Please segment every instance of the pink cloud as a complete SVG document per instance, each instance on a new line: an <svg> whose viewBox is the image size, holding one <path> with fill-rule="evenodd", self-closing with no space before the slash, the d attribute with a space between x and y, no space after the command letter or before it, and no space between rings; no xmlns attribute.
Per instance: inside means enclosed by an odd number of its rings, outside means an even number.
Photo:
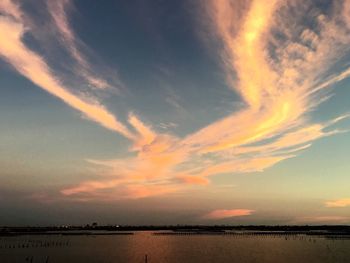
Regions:
<svg viewBox="0 0 350 263"><path fill-rule="evenodd" d="M209 184L210 182L207 178L199 176L190 176L187 175L183 176L179 176L178 179L182 182L186 184L202 185L204 186Z"/></svg>
<svg viewBox="0 0 350 263"><path fill-rule="evenodd" d="M203 218L208 219L221 219L233 217L249 216L249 215L253 214L254 210L244 209L234 209L228 210L222 209L224 210L215 210L203 216Z"/></svg>
<svg viewBox="0 0 350 263"><path fill-rule="evenodd" d="M340 17L326 19L321 15L312 18L319 27L318 32L296 20L303 29L299 39L294 35L296 30L291 22L296 19L289 14L292 8L294 16L301 17L307 8L304 4L297 10L281 1L276 0L265 3L255 0L248 4L233 6L230 0L214 1L205 2L212 25L210 28L222 43L224 48L220 51L228 85L241 96L244 106L235 112L200 129L182 138L172 135L159 133L148 124L144 124L139 118L131 114L128 121L138 134L132 139L135 156L129 158L107 161L97 161L96 164L104 165L110 168L109 176L116 176L128 180L122 184L144 185L150 182L171 184L182 190L191 184L204 185L210 183L207 177L219 174L240 173L263 171L281 161L295 156L301 151L311 147L313 141L321 138L339 133L333 125L349 116L345 115L322 123L311 123L307 114L328 97L323 95L321 91L349 76L349 68L336 75L328 74L336 59L345 55L350 38L336 20L348 18ZM267 52L273 45L276 52L277 60L272 59ZM276 39L271 31L281 33L286 38ZM295 60L295 53L299 59Z"/></svg>
<svg viewBox="0 0 350 263"><path fill-rule="evenodd" d="M6 35L6 37L0 41L0 56L13 66L18 72L27 78L39 87L65 102L66 104L79 111L87 118L99 124L108 129L118 132L128 138L133 138L133 134L111 113L102 105L93 99L89 99L76 95L68 90L59 80L59 77L55 75L52 70L47 64L43 58L28 48L22 40L23 35L26 31L25 26L21 20L14 20L11 16L12 9L10 9L5 6L0 11L4 11L7 16L0 16L0 35Z"/></svg>
<svg viewBox="0 0 350 263"><path fill-rule="evenodd" d="M106 128L121 134L130 140L131 148L126 158L107 160L87 160L101 168L97 180L84 181L74 186L68 186L60 192L65 196L82 200L95 199L112 200L120 198L140 198L171 193L185 189L191 185L206 185L210 182L208 177L220 174L253 172L262 171L286 159L294 157L299 151L307 149L316 140L340 132L331 126L349 116L345 115L322 123L311 123L307 114L327 98L321 91L346 78L350 75L349 67L335 76L329 73L336 60L345 56L349 49L350 36L339 21L349 22L349 18L346 12L338 17L327 17L320 15L311 18L317 26L317 31L299 21L307 8L300 2L300 9L296 10L282 1L274 0L266 2L255 0L242 4L233 5L231 0L218 0L204 1L208 11L206 19L212 22L210 28L221 43L223 48L219 52L225 72L228 86L240 95L244 105L236 111L184 137L159 132L149 124L130 112L127 125L123 123L102 104L96 100L78 95L60 82L60 78L48 64L44 57L31 50L22 39L24 34L30 32L22 18L22 11L20 6L9 0L0 1L0 35L7 36L0 41L0 55L22 75L35 84L80 112L87 118ZM78 65L82 75L90 84L103 89L108 83L91 73L90 64L78 47L79 41L70 27L67 12L70 2L66 0L48 1L48 8L61 40ZM239 210L216 210L207 215L210 219L249 215L253 210L237 209ZM327 206L348 206L347 200L327 202ZM278 59L274 60L268 51L272 46ZM277 32L286 37L275 39L273 32ZM349 1L344 1L344 10L349 10ZM297 23L302 28L301 33L293 27Z"/></svg>

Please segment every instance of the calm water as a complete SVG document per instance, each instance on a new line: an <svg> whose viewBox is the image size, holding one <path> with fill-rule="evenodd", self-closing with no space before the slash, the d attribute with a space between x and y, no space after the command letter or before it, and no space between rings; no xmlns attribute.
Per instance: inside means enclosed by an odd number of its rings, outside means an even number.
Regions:
<svg viewBox="0 0 350 263"><path fill-rule="evenodd" d="M166 235L155 235L151 232L137 232L133 235L115 235L103 236L99 235L81 236L34 236L0 237L0 263L15 262L31 262L36 263L47 262L51 263L60 262L68 263L117 262L145 262L145 254L147 254L148 263L173 262L202 262L273 262L296 263L350 262L350 240L327 239L323 237L310 237L301 235L292 237L282 236L231 236L209 235L172 236Z"/></svg>

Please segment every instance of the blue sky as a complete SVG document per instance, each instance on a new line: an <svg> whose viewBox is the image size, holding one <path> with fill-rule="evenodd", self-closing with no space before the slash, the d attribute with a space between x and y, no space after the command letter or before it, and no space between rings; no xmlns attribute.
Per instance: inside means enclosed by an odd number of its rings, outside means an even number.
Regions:
<svg viewBox="0 0 350 263"><path fill-rule="evenodd" d="M4 212L0 224L41 224L86 223L96 220L104 223L159 224L177 223L308 224L346 224L350 222L349 169L348 159L349 139L349 81L350 1L318 1L276 0L267 2L230 0L210 1L105 1L51 0L29 1L5 0L0 5L0 122L0 207Z"/></svg>

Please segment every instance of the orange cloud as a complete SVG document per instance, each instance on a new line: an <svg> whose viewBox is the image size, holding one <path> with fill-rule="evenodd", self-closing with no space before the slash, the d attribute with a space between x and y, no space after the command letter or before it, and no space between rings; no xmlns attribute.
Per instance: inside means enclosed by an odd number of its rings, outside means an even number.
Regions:
<svg viewBox="0 0 350 263"><path fill-rule="evenodd" d="M150 145L156 138L156 133L149 127L142 122L138 117L133 114L129 114L129 122L136 130L137 131L139 136L135 139L134 145L135 149L138 149L146 145Z"/></svg>
<svg viewBox="0 0 350 263"><path fill-rule="evenodd" d="M110 180L96 181L91 181L82 183L78 186L62 190L61 193L65 196L73 196L75 200L82 201L94 200L110 201L124 199L136 199L157 196L177 192L182 189L179 186L171 184L151 184L145 181L143 183L137 180L120 179L122 180L115 179Z"/></svg>
<svg viewBox="0 0 350 263"><path fill-rule="evenodd" d="M4 13L18 20L20 20L23 15L18 5L17 5L11 0L2 0L0 3L0 10Z"/></svg>
<svg viewBox="0 0 350 263"><path fill-rule="evenodd" d="M179 191L179 187L172 185L140 185L134 184L136 185L128 185L126 195L125 193L124 198L135 199L149 197L157 196L171 193Z"/></svg>
<svg viewBox="0 0 350 263"><path fill-rule="evenodd" d="M79 193L94 192L98 190L103 189L113 188L117 186L121 183L123 182L123 180L113 179L114 180L96 181L87 181L80 184L79 186L65 189L61 191L62 194L67 195L73 195Z"/></svg>
<svg viewBox="0 0 350 263"><path fill-rule="evenodd" d="M215 210L203 216L203 218L207 219L211 219L213 220L218 219L222 219L234 217L238 217L251 215L254 211L255 210L243 209L234 209L228 210L222 209L224 210Z"/></svg>
<svg viewBox="0 0 350 263"><path fill-rule="evenodd" d="M341 199L330 201L328 201L325 203L326 207L333 207L331 208L340 207L345 207L350 206L350 198L346 199L345 197L345 199Z"/></svg>
<svg viewBox="0 0 350 263"><path fill-rule="evenodd" d="M208 185L210 182L207 178L199 176L192 176L186 175L188 176L179 176L178 179L182 182L187 184L202 185Z"/></svg>
<svg viewBox="0 0 350 263"><path fill-rule="evenodd" d="M139 198L170 193L181 189L180 184L173 184L174 177L177 173L173 170L175 166L184 161L186 157L186 153L176 148L176 139L170 136L164 135L154 135L158 137L153 139L153 133L150 128L146 128L136 117L130 120L133 125L139 133L141 137L136 139L136 144L139 143L137 150L136 156L119 160L102 161L92 160L88 161L104 168L104 172L103 176L97 180L84 182L76 186L66 188L61 191L62 194L69 196L93 195L97 192L103 191L104 193L109 192L111 199L130 198ZM150 139L147 144L147 138ZM106 199L105 195L101 196Z"/></svg>
<svg viewBox="0 0 350 263"><path fill-rule="evenodd" d="M338 133L332 126L347 117L347 115L322 123L311 124L306 115L328 97L320 92L350 75L348 69L336 75L328 74L336 58L344 56L350 37L346 37L344 29L332 18L327 20L321 15L312 18L318 25L318 31L305 25L298 25L304 28L299 35L289 22L296 19L289 14L302 16L307 7L301 4L300 10L294 10L292 5L276 0L267 3L256 0L245 3L239 1L234 6L230 0L206 1L209 16L213 24L212 28L223 44L221 54L228 84L231 88L239 93L245 103L245 107L182 138L158 133L149 125L145 125L139 118L131 114L128 121L137 133L133 140L135 156L130 158L107 161L95 161L96 164L109 167L110 171L107 176L117 176L129 181L121 184L143 185L149 182L171 184L181 189L190 184L205 185L209 183L207 177L225 173L242 173L262 171L285 159L294 157L299 151L307 149L315 140ZM279 32L285 38L276 38L272 32ZM269 52L270 47L275 50L275 60Z"/></svg>
<svg viewBox="0 0 350 263"><path fill-rule="evenodd" d="M225 71L228 86L239 94L244 103L244 107L182 138L165 133L161 133L135 115L130 112L127 125L122 123L102 105L93 99L77 95L64 85L42 57L27 47L22 39L24 34L30 32L22 18L20 6L9 0L0 1L0 35L7 36L0 41L0 56L12 65L18 72L38 86L55 96L90 119L108 129L118 132L130 140L131 145L128 157L114 160L87 160L101 168L99 179L86 181L62 190L63 195L82 200L96 199L109 200L124 198L139 198L179 191L192 184L205 185L209 183L209 176L226 173L242 173L262 171L285 159L293 157L300 151L310 147L314 140L341 132L331 126L349 116L345 115L323 123L310 123L309 112L328 98L322 91L350 76L350 69L346 68L338 74L332 74L332 66L348 52L350 39L349 31L349 13L344 11L340 17L327 16L314 12L317 16L309 18L315 23L317 30L300 21L308 7L303 1L296 0L291 4L281 0L264 1L256 0L248 1L212 0L203 2L207 5L208 15L212 23L211 28L222 43L223 48L219 50ZM48 1L48 8L60 38L70 55L76 62L81 75L93 86L104 88L110 84L93 74L87 59L79 50L79 41L70 27L67 12L69 0ZM252 210L218 210L211 213L226 215ZM349 1L343 1L343 10L349 10ZM293 7L298 3L298 10Z"/></svg>
<svg viewBox="0 0 350 263"><path fill-rule="evenodd" d="M286 133L292 128L304 129L305 121L304 115L324 99L304 96L310 92L319 91L347 77L348 70L320 84L313 86L316 81L330 66L334 57L339 55L342 50L346 50L342 41L337 42L332 36L336 33L341 34L343 30L332 21L327 21L327 25L320 21L321 33L317 34L310 28L305 28L299 42L292 40L292 34L289 39L275 39L271 32L273 30L278 31L287 36L289 16L284 16L282 7L286 7L282 1L271 1L267 4L260 1L252 1L245 14L240 16L240 29L235 26L237 17L235 8L227 1L209 1L209 12L214 22L217 34L221 38L225 48L223 52L224 64L227 69L229 84L240 93L249 106L245 109L207 127L192 137L198 143L202 140L214 138L212 144L203 151L217 151L255 142L280 134ZM266 51L273 44L281 44L276 48L277 60L273 60ZM311 136L316 139L325 136L320 126L318 135ZM332 52L324 52L334 45L339 46ZM237 82L232 79L232 72L237 74ZM312 42L311 48L301 42ZM295 53L300 58L296 64ZM324 64L320 65L315 61L323 61ZM287 136L284 142L287 147L293 145L287 145ZM349 38L343 41L349 42Z"/></svg>
<svg viewBox="0 0 350 263"><path fill-rule="evenodd" d="M318 25L318 31L305 25L298 39L288 21L296 19L289 14L293 6L277 0L266 2L254 0L249 4L238 3L234 6L230 0L206 1L208 13L213 23L213 29L223 44L221 55L226 72L227 84L239 93L246 104L245 107L183 138L158 133L134 115L129 115L129 122L138 133L133 140L136 156L130 158L97 163L106 165L111 169L110 176L114 174L132 181L126 183L138 185L153 182L170 183L178 186L190 184L206 185L210 182L206 177L226 173L241 173L262 171L285 159L293 157L298 152L311 146L312 141L340 132L331 126L349 116L345 115L324 123L310 124L306 115L327 97L322 96L321 91L349 76L348 69L336 75L325 75L334 63L335 58L342 56L350 37L346 37L343 28L332 18L327 20L321 15L313 18ZM272 46L278 59L273 59L268 51ZM292 10L298 15L307 9L303 4L299 10ZM271 31L282 33L286 38L276 38ZM334 37L341 34L341 38Z"/></svg>
<svg viewBox="0 0 350 263"><path fill-rule="evenodd" d="M8 9L7 6L0 6L7 16L0 16L0 35L6 36L0 43L0 56L13 66L17 71L35 84L51 94L59 98L67 104L77 110L81 112L88 118L111 130L118 132L128 138L133 138L133 134L112 114L106 110L104 106L91 99L83 98L76 95L63 86L46 63L44 59L34 52L29 49L22 41L22 37L25 32L25 28L21 21L13 18L19 15L11 13L14 5L12 3Z"/></svg>

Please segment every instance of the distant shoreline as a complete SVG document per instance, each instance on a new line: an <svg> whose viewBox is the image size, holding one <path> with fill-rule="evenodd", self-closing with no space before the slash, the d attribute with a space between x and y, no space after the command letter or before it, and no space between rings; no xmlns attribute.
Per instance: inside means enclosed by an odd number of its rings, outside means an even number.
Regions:
<svg viewBox="0 0 350 263"><path fill-rule="evenodd" d="M350 236L350 226L346 225L330 225L308 226L268 226L264 225L232 226L223 225L219 226L205 226L189 225L167 226L126 226L112 225L104 226L88 226L73 226L27 227L0 227L0 236L40 235L67 235L71 236L78 235L132 235L136 232L141 231L158 231L155 235L241 235L301 235L299 234L314 236Z"/></svg>

